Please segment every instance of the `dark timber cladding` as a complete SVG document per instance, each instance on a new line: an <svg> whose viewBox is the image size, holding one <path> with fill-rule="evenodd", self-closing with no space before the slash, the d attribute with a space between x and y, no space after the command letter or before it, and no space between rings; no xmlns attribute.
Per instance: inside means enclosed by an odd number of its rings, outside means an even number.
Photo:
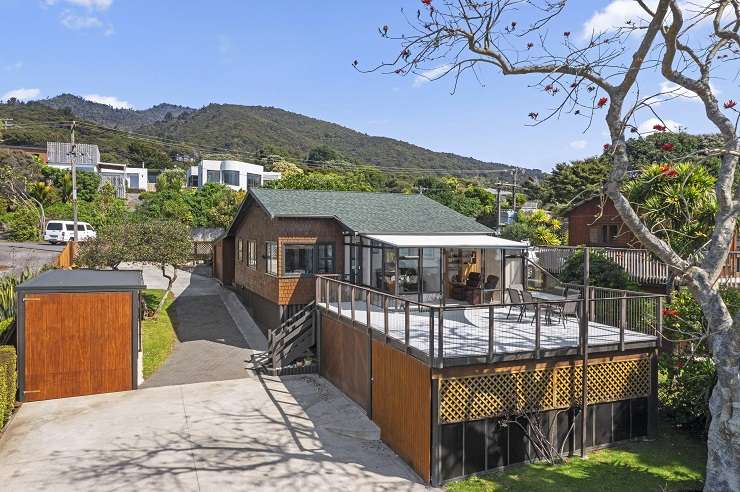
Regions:
<svg viewBox="0 0 740 492"><path fill-rule="evenodd" d="M21 401L32 401L136 389L138 376L139 304L139 291L144 287L141 271L111 272L84 270L50 270L18 286L18 319L19 389Z"/></svg>
<svg viewBox="0 0 740 492"><path fill-rule="evenodd" d="M368 412L370 412L369 373L368 346L369 340L367 331L342 325L341 321L328 317L324 317L321 329L320 364L320 374L329 380Z"/></svg>

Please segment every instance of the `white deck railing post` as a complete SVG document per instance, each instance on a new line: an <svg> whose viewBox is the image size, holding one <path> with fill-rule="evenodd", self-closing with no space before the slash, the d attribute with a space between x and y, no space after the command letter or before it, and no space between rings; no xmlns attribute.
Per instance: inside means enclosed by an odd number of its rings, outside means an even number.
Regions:
<svg viewBox="0 0 740 492"><path fill-rule="evenodd" d="M405 331L404 335L406 350L408 353L410 346L409 348L410 342L410 301L405 301L404 309L405 319L404 318L405 325L404 327Z"/></svg>
<svg viewBox="0 0 740 492"><path fill-rule="evenodd" d="M535 305L535 359L540 359L541 334L540 306L541 304L537 303Z"/></svg>
<svg viewBox="0 0 740 492"><path fill-rule="evenodd" d="M494 337L494 321L495 311L493 305L489 305L488 310L488 361L491 362L493 358L495 348Z"/></svg>
<svg viewBox="0 0 740 492"><path fill-rule="evenodd" d="M351 305L351 319L354 324L355 318L355 310L356 312L355 299L356 292L354 286L352 286L350 291L351 297L350 303Z"/></svg>

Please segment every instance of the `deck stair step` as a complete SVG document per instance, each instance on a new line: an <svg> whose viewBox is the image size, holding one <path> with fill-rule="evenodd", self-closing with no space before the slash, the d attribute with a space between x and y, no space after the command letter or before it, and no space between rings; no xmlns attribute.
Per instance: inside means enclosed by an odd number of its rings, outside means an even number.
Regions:
<svg viewBox="0 0 740 492"><path fill-rule="evenodd" d="M316 314L316 303L312 301L284 322L276 329L269 332L267 351L253 356L252 362L256 370L279 369L299 360L312 355L316 342L316 328L315 324Z"/></svg>

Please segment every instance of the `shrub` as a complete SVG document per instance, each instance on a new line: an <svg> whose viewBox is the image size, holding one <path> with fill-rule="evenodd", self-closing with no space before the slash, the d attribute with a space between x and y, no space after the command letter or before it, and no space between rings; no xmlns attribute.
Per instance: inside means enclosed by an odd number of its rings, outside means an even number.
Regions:
<svg viewBox="0 0 740 492"><path fill-rule="evenodd" d="M0 346L0 427L4 426L10 417L14 407L17 388L16 357L15 347L10 346Z"/></svg>
<svg viewBox="0 0 740 492"><path fill-rule="evenodd" d="M14 241L37 241L41 239L40 230L40 215L37 209L30 207L20 207L16 210L6 214L4 219L10 231L9 238Z"/></svg>
<svg viewBox="0 0 740 492"><path fill-rule="evenodd" d="M12 326L14 322L14 318L6 318L8 319L1 320L0 323L0 338L2 338L3 334Z"/></svg>
<svg viewBox="0 0 740 492"><path fill-rule="evenodd" d="M678 426L685 427L694 431L700 431L705 429L710 418L708 403L716 378L716 372L714 364L709 356L685 359L681 354L667 354L661 356L659 368L659 400L662 412Z"/></svg>
<svg viewBox="0 0 740 492"><path fill-rule="evenodd" d="M604 254L596 250L592 250L590 254L590 273L589 277L591 285L601 287L617 289L636 289L636 284L630 280L626 271L619 265L611 260ZM583 275L583 261L584 251L580 249L570 256L561 270L560 280L569 283L582 283Z"/></svg>

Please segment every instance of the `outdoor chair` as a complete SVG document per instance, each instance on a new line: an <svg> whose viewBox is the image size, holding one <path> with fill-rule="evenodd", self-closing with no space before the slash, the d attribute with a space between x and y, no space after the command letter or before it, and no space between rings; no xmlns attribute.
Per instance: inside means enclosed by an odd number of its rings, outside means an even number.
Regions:
<svg viewBox="0 0 740 492"><path fill-rule="evenodd" d="M465 289L465 300L470 304L481 304L481 290L480 292L481 284L481 274L478 272L470 272L467 279Z"/></svg>
<svg viewBox="0 0 740 492"><path fill-rule="evenodd" d="M553 313L558 315L560 324L562 323L564 330L566 327L566 322L568 317L574 317L578 321L580 321L579 308L579 303L577 299L567 300L561 304L553 306Z"/></svg>
<svg viewBox="0 0 740 492"><path fill-rule="evenodd" d="M488 275L485 283L483 289L489 293L488 300L491 303L493 303L493 297L495 293L495 290L498 284L499 277L495 275Z"/></svg>
<svg viewBox="0 0 740 492"><path fill-rule="evenodd" d="M517 320L521 321L525 314L527 309L523 302L522 296L519 290L510 288L506 289L509 296L510 303L509 310L507 313L506 319L508 320L510 316L511 312L513 308L518 307L519 309L519 314Z"/></svg>
<svg viewBox="0 0 740 492"><path fill-rule="evenodd" d="M533 296L528 290L522 290L520 294L523 302L526 303L536 303L537 301ZM531 310L535 313L532 317L531 323L534 323L537 313L533 306ZM528 306L523 305L523 312L526 313ZM550 305L545 305L546 308ZM523 318L520 316L520 320Z"/></svg>

